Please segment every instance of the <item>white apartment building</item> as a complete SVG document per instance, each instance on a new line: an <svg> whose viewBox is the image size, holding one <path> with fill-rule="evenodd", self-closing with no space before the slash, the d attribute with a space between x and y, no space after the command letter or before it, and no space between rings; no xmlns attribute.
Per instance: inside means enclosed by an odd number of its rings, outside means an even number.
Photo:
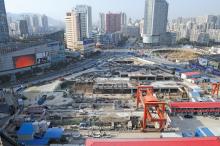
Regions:
<svg viewBox="0 0 220 146"><path fill-rule="evenodd" d="M75 49L79 49L78 45L79 41L83 41L84 39L89 38L91 37L92 29L92 10L90 6L82 5L77 5L72 11L67 13L65 18L66 28L66 40L67 48L74 50Z"/></svg>

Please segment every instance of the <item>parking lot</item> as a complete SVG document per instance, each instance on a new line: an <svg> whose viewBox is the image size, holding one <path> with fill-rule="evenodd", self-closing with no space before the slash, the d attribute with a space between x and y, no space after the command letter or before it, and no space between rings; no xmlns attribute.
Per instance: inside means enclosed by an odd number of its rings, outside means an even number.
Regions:
<svg viewBox="0 0 220 146"><path fill-rule="evenodd" d="M220 123L218 119L217 121L218 117L217 119L213 117L208 117L198 116L191 118L188 119L181 116L174 116L176 117L171 117L172 123L171 122L172 127L174 127L179 128L180 132L187 131L189 131L194 132L197 127L206 127L210 129L213 133L219 136L220 136L220 127ZM218 127L219 127L219 128L215 128Z"/></svg>

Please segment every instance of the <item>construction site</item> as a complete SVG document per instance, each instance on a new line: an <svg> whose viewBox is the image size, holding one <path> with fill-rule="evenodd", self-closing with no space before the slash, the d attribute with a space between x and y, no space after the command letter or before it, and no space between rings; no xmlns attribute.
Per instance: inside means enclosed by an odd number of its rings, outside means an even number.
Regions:
<svg viewBox="0 0 220 146"><path fill-rule="evenodd" d="M174 70L164 69L159 65L152 61L137 57L131 56L126 57L119 57L110 59L102 62L96 67L73 74L44 83L33 85L15 93L20 100L18 104L20 111L8 124L5 128L9 136L21 143L32 145L31 143L40 143L43 145L64 144L85 145L86 138L98 138L102 139L115 138L155 138L178 137L196 137L197 128L203 127L208 128L214 136L220 136L220 124L219 120L220 112L220 99L218 96L220 85L217 77L205 74L197 70L189 69L182 69ZM44 137L50 131L57 133L58 137ZM27 126L33 127L31 132L27 133L22 131Z"/></svg>
<svg viewBox="0 0 220 146"><path fill-rule="evenodd" d="M187 49L183 49L179 48L179 49L174 48L173 50L162 50L164 49L159 50L155 50L153 53L154 55L159 56L163 58L170 60L168 61L179 62L186 62L190 60L193 60L200 56L203 52L202 53L197 50Z"/></svg>

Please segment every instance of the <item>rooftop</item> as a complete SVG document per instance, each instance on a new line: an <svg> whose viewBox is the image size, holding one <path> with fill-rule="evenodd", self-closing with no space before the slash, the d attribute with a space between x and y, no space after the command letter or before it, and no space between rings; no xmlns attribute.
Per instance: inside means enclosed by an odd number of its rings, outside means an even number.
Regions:
<svg viewBox="0 0 220 146"><path fill-rule="evenodd" d="M175 108L220 108L220 102L171 102L170 105L170 107Z"/></svg>
<svg viewBox="0 0 220 146"><path fill-rule="evenodd" d="M128 76L131 77L149 77L149 76L153 77L160 76L168 77L172 77L174 76L170 74L159 70L155 71L151 70L152 71L146 71L140 70L142 71L139 71L128 73Z"/></svg>
<svg viewBox="0 0 220 146"><path fill-rule="evenodd" d="M206 58L207 59L216 61L220 61L220 54L212 54L210 55L206 55L202 56L202 58Z"/></svg>
<svg viewBox="0 0 220 146"><path fill-rule="evenodd" d="M118 83L116 84L121 83L125 83L123 84L128 83L129 83L129 78L119 78L121 77L117 78L118 77L114 78L104 78L98 77L100 78L96 78L95 81L96 83L107 84L114 84Z"/></svg>
<svg viewBox="0 0 220 146"><path fill-rule="evenodd" d="M200 75L202 73L198 72L184 72L186 73L182 73L185 74L187 76Z"/></svg>
<svg viewBox="0 0 220 146"><path fill-rule="evenodd" d="M34 140L23 141L19 141L19 143L24 143L26 145L33 145L37 146L42 145L47 145L49 141L48 139L32 139Z"/></svg>
<svg viewBox="0 0 220 146"><path fill-rule="evenodd" d="M44 136L44 139L60 139L63 134L63 131L65 131L61 128L49 128L46 132Z"/></svg>
<svg viewBox="0 0 220 146"><path fill-rule="evenodd" d="M19 135L30 135L34 133L34 129L32 123L23 123L17 133Z"/></svg>
<svg viewBox="0 0 220 146"><path fill-rule="evenodd" d="M155 88L174 88L174 89L182 87L182 85L175 81L158 81L154 82L150 83L152 84L149 84Z"/></svg>
<svg viewBox="0 0 220 146"><path fill-rule="evenodd" d="M206 145L219 146L220 144L220 139L216 137L211 137L207 138L173 138L155 139L87 139L86 142L86 146L208 146Z"/></svg>
<svg viewBox="0 0 220 146"><path fill-rule="evenodd" d="M15 42L10 42L6 44L1 44L0 47L0 55L7 54L12 52L21 50L32 47L36 46L43 45L50 43L56 42L57 41L49 40L34 40L36 41L31 41Z"/></svg>

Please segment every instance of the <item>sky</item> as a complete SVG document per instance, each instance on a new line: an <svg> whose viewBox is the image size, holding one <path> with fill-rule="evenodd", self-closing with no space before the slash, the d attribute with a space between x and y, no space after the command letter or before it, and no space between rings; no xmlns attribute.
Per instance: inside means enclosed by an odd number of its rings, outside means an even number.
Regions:
<svg viewBox="0 0 220 146"><path fill-rule="evenodd" d="M66 12L70 11L75 5L80 4L86 4L92 6L93 18L94 22L98 20L98 12L125 12L129 18L135 19L139 19L144 17L144 0L5 0L6 10L7 12L16 13L30 12L33 13L45 14L49 16L58 20L64 21L64 17ZM216 15L220 14L220 0L167 0L169 4L169 19L180 17L180 16L185 17L201 16L210 14L214 14Z"/></svg>

